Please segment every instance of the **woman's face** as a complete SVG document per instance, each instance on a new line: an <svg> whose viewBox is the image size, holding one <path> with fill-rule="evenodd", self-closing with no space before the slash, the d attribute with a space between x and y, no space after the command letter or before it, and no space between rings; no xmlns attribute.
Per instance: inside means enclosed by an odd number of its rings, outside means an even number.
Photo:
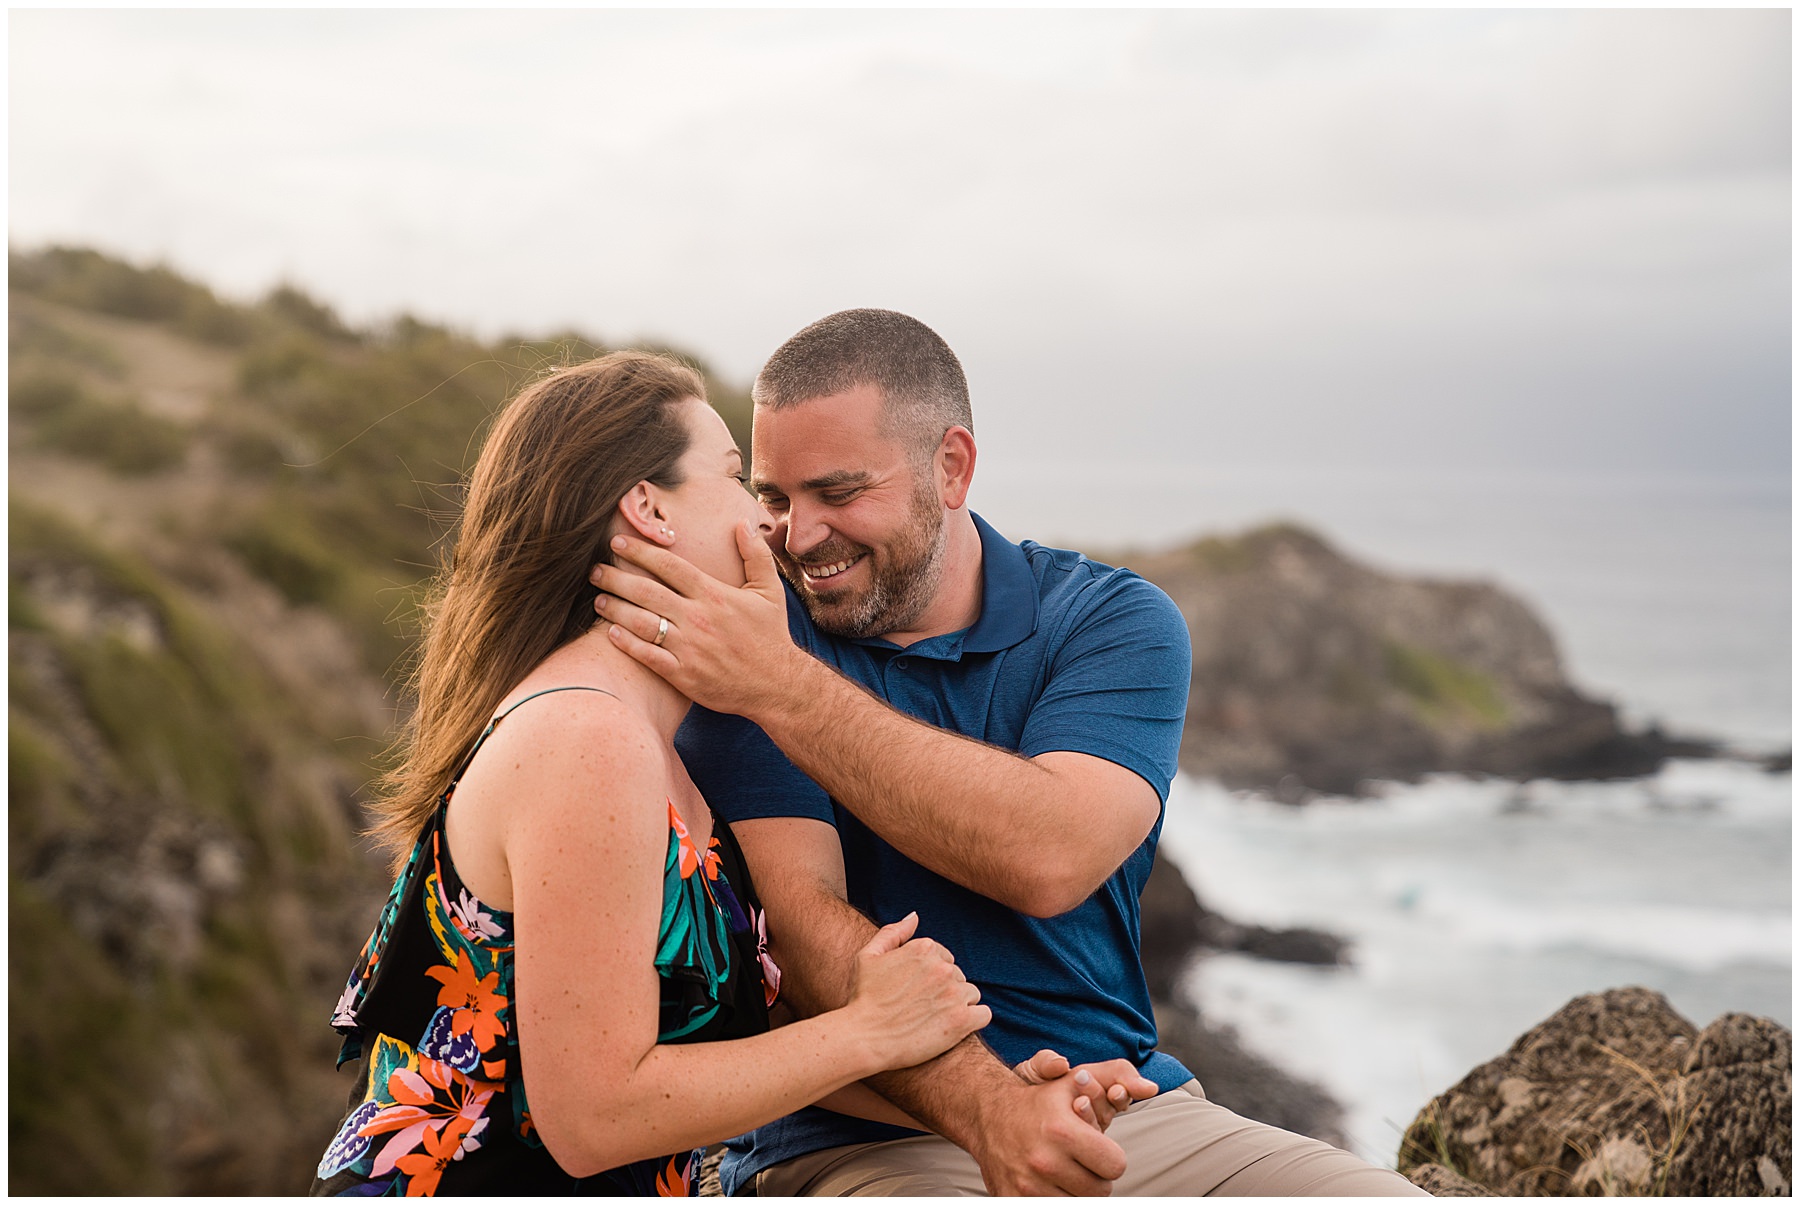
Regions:
<svg viewBox="0 0 1800 1205"><path fill-rule="evenodd" d="M690 440L688 449L678 463L683 484L662 494L674 536L668 547L715 578L735 587L744 584L743 561L735 539L735 526L748 519L764 537L774 529L767 511L743 488L744 459L718 412L698 398L678 403Z"/></svg>

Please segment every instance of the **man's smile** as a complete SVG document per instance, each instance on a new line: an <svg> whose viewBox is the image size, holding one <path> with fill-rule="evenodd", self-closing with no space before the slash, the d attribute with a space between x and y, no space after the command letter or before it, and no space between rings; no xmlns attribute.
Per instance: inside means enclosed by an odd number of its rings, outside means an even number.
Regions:
<svg viewBox="0 0 1800 1205"><path fill-rule="evenodd" d="M799 568L809 583L827 580L840 574L862 560L865 554L859 554L851 558L823 565L800 564Z"/></svg>

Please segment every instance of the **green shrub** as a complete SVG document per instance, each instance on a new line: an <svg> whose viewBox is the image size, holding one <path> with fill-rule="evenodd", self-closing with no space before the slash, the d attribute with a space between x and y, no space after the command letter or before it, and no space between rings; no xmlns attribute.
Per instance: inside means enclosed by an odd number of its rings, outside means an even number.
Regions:
<svg viewBox="0 0 1800 1205"><path fill-rule="evenodd" d="M9 590L8 608L9 632L30 632L47 630L48 624L40 610L15 581Z"/></svg>
<svg viewBox="0 0 1800 1205"><path fill-rule="evenodd" d="M224 544L242 559L252 572L275 587L291 603L298 605L317 605L331 598L343 577L342 561L310 525L304 511L293 505L270 504L226 535Z"/></svg>
<svg viewBox="0 0 1800 1205"><path fill-rule="evenodd" d="M148 411L132 400L106 402L78 390L64 405L43 414L38 436L43 446L96 462L123 475L145 475L174 467L185 461L190 437L185 427Z"/></svg>
<svg viewBox="0 0 1800 1205"><path fill-rule="evenodd" d="M113 378L123 377L126 366L113 349L102 341L71 331L43 317L15 307L9 317L9 350L15 364L26 357L39 357L47 360L78 365Z"/></svg>
<svg viewBox="0 0 1800 1205"><path fill-rule="evenodd" d="M75 772L65 752L37 725L15 711L9 718L8 800L10 848L15 859L25 858L35 842L79 819L82 810L74 792Z"/></svg>
<svg viewBox="0 0 1800 1205"><path fill-rule="evenodd" d="M9 284L12 289L82 309L170 325L200 340L232 346L244 344L254 333L254 324L242 309L221 301L207 287L186 279L165 265L140 267L87 248L53 246L30 254L9 250Z"/></svg>
<svg viewBox="0 0 1800 1205"><path fill-rule="evenodd" d="M169 651L144 652L109 634L98 639L66 642L61 649L74 673L86 710L103 733L131 782L146 794L214 815L231 815L249 806L240 734L193 666Z"/></svg>
<svg viewBox="0 0 1800 1205"><path fill-rule="evenodd" d="M291 285L283 284L271 291L260 303L263 310L279 321L328 340L354 342L359 341L359 336L344 325L336 313L331 307L316 301Z"/></svg>
<svg viewBox="0 0 1800 1205"><path fill-rule="evenodd" d="M180 331L204 342L230 347L240 347L252 342L258 326L251 315L239 307L219 301L209 293L192 295L176 324Z"/></svg>
<svg viewBox="0 0 1800 1205"><path fill-rule="evenodd" d="M1506 723L1508 711L1492 677L1452 659L1422 648L1391 641L1385 648L1388 677L1394 686L1410 697L1427 719L1461 719L1485 727L1500 727Z"/></svg>
<svg viewBox="0 0 1800 1205"><path fill-rule="evenodd" d="M17 418L36 419L92 404L92 398L73 377L59 373L38 373L13 382L10 387L8 401L10 413Z"/></svg>
<svg viewBox="0 0 1800 1205"><path fill-rule="evenodd" d="M74 306L122 316L155 321L169 321L183 316L190 296L204 287L188 282L166 267L141 268L90 249L54 246L34 254L11 253L9 261L13 286Z"/></svg>
<svg viewBox="0 0 1800 1205"><path fill-rule="evenodd" d="M152 1194L172 1191L153 1155L152 1113L144 1105L155 1098L155 1085L168 1071L159 1061L171 1052L154 1017L89 939L73 929L58 909L28 885L9 875L9 1190L21 1194Z"/></svg>
<svg viewBox="0 0 1800 1205"><path fill-rule="evenodd" d="M276 433L258 426L234 425L214 433L223 462L236 472L261 478L266 478L286 463L291 452Z"/></svg>
<svg viewBox="0 0 1800 1205"><path fill-rule="evenodd" d="M275 397L296 384L321 374L328 369L328 362L324 352L314 340L298 335L289 335L274 342L258 346L247 353L240 362L238 373L239 386L245 393L258 398Z"/></svg>
<svg viewBox="0 0 1800 1205"><path fill-rule="evenodd" d="M167 623L169 613L153 575L141 564L115 555L94 542L85 532L62 515L42 507L15 492L9 495L7 513L10 562L14 591L18 589L17 576L23 568L32 563L82 571L93 576L97 588L108 593L142 599L153 608L159 623Z"/></svg>

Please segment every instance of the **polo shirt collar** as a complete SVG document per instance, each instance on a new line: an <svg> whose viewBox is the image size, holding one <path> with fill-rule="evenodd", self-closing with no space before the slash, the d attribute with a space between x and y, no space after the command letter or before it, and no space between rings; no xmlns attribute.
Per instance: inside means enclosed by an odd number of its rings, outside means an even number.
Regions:
<svg viewBox="0 0 1800 1205"><path fill-rule="evenodd" d="M990 653L1007 649L1031 636L1037 627L1039 599L1036 580L1024 550L1001 535L978 515L970 512L981 540L983 559L983 599L981 613L973 627L967 630L961 650L968 653Z"/></svg>

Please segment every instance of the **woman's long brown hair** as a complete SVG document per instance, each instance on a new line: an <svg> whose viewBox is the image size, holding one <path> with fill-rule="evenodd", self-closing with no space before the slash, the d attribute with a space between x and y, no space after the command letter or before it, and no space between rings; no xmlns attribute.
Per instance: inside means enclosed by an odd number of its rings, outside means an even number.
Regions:
<svg viewBox="0 0 1800 1205"><path fill-rule="evenodd" d="M677 463L689 443L676 403L704 396L704 384L696 372L664 356L619 352L555 371L523 388L499 413L471 475L453 553L433 585L412 682L417 704L390 752L390 768L378 781L371 835L392 854L396 869L403 863L458 766L506 695L550 653L588 630L596 620L589 571L596 562L611 559L608 543L619 501L641 480L672 488L680 484Z"/></svg>

